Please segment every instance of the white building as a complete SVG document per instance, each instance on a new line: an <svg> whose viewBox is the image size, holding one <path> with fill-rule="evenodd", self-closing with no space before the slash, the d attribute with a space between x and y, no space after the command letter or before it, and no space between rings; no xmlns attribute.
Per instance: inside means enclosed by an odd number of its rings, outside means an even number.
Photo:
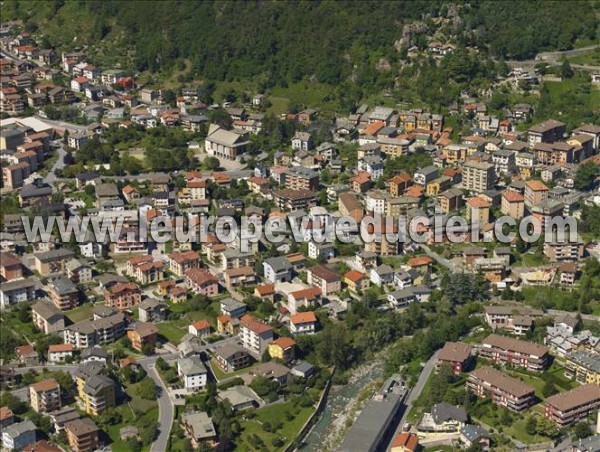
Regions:
<svg viewBox="0 0 600 452"><path fill-rule="evenodd" d="M198 356L191 356L193 357L179 359L177 363L178 375L182 381L185 389L189 392L197 392L205 389L207 382L207 370L206 368Z"/></svg>

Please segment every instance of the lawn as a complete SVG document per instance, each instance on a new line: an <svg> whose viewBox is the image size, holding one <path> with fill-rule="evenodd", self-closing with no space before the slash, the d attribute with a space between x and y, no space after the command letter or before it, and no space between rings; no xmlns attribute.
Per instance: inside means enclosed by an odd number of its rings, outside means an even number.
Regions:
<svg viewBox="0 0 600 452"><path fill-rule="evenodd" d="M227 373L221 370L221 369L213 358L210 362L210 366L215 377L219 382L227 379L249 373L248 372L256 365L260 363L256 362L251 365L247 367L234 372Z"/></svg>
<svg viewBox="0 0 600 452"><path fill-rule="evenodd" d="M158 420L158 403L154 400L145 400L136 395L136 384L126 386L125 391L131 398L128 403L124 403L116 407L115 410L122 415L122 421L118 424L109 427L105 430L112 441L110 445L112 450L121 451L130 451L131 449L125 442L120 441L120 429L126 426L132 425L141 428L150 420ZM149 447L145 447L141 450L149 450Z"/></svg>
<svg viewBox="0 0 600 452"><path fill-rule="evenodd" d="M74 323L84 320L92 318L92 312L94 305L91 303L84 303L84 304L74 309L67 311L65 311L65 315Z"/></svg>
<svg viewBox="0 0 600 452"><path fill-rule="evenodd" d="M282 438L287 445L296 438L298 433L313 412L315 407L294 407L291 401L282 403L276 404L255 411L254 419L246 420L241 423L243 431L237 444L236 450L249 451L253 451L257 449L250 444L249 437L254 434L261 438L267 450L283 450L283 447L274 447L272 441L276 438ZM275 432L266 432L261 425L265 422L275 424L279 422L283 424L282 427ZM287 413L296 413L292 420L287 420Z"/></svg>
<svg viewBox="0 0 600 452"><path fill-rule="evenodd" d="M600 66L600 49L596 49L587 52L583 54L575 56L569 58L569 62L572 64L578 64L587 65Z"/></svg>
<svg viewBox="0 0 600 452"><path fill-rule="evenodd" d="M181 327L170 321L168 321L155 324L158 328L160 334L166 338L170 342L176 345L178 345L184 335L188 333L187 328Z"/></svg>

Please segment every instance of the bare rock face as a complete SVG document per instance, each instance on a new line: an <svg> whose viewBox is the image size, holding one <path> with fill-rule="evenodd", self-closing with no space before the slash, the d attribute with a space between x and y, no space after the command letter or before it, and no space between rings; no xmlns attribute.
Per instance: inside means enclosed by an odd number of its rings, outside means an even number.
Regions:
<svg viewBox="0 0 600 452"><path fill-rule="evenodd" d="M408 23L403 26L402 33L402 37L394 43L394 47L398 50L405 46L410 48L414 43L414 37L419 34L427 32L427 26L424 22L420 21L413 21L415 22Z"/></svg>

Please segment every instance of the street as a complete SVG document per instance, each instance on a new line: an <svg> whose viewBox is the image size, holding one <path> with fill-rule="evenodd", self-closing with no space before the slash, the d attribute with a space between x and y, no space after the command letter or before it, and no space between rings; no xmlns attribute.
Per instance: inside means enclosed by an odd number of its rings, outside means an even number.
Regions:
<svg viewBox="0 0 600 452"><path fill-rule="evenodd" d="M141 365L150 377L160 389L159 396L157 400L159 408L159 435L152 444L151 448L151 452L163 452L167 450L168 443L174 418L174 407L165 385L157 372L155 364L156 358L152 362L140 361Z"/></svg>
<svg viewBox="0 0 600 452"><path fill-rule="evenodd" d="M426 256L427 255L433 259L441 265L447 268L450 272L455 273L461 272L462 268L458 265L434 252L425 244L420 244L421 249L425 252Z"/></svg>
<svg viewBox="0 0 600 452"><path fill-rule="evenodd" d="M395 431L386 450L390 450L393 440L402 430L414 402L420 395L424 387L435 367L435 363L440 352L438 349L425 364L422 369L421 373L415 385L411 389L404 403L406 407Z"/></svg>
<svg viewBox="0 0 600 452"><path fill-rule="evenodd" d="M64 162L64 158L66 154L63 143L58 143L57 154L57 160L49 171L45 178L42 180L46 183L53 185L57 178L55 171L58 170L62 170L65 166Z"/></svg>

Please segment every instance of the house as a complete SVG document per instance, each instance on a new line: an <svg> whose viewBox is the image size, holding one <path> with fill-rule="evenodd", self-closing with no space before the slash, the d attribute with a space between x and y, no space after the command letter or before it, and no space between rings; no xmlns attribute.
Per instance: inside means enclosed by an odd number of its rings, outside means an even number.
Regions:
<svg viewBox="0 0 600 452"><path fill-rule="evenodd" d="M466 411L463 407L450 404L445 402L441 402L434 405L431 412L424 415L417 427L418 431L431 432L458 433L462 427L466 425L468 419Z"/></svg>
<svg viewBox="0 0 600 452"><path fill-rule="evenodd" d="M200 268L200 264L201 260L197 252L193 251L188 251L184 252L172 253L167 256L169 264L169 271L179 277L183 277L187 271L191 269Z"/></svg>
<svg viewBox="0 0 600 452"><path fill-rule="evenodd" d="M416 184L425 187L431 182L438 177L438 168L434 166L429 166L416 170L414 174L413 181Z"/></svg>
<svg viewBox="0 0 600 452"><path fill-rule="evenodd" d="M266 259L263 263L264 279L272 283L283 282L290 282L292 278L292 266L288 259L284 256L274 257Z"/></svg>
<svg viewBox="0 0 600 452"><path fill-rule="evenodd" d="M61 394L60 387L57 381L53 379L46 379L29 386L29 395L30 405L33 410L38 413L48 413L57 410L61 408Z"/></svg>
<svg viewBox="0 0 600 452"><path fill-rule="evenodd" d="M295 335L309 335L315 333L318 320L313 311L307 311L294 314L290 316L290 332Z"/></svg>
<svg viewBox="0 0 600 452"><path fill-rule="evenodd" d="M530 318L532 321L543 316L544 312L538 309L533 309L525 306L511 305L507 305L505 306L486 306L484 309L484 317L487 323L493 330L498 329L504 329L516 335L525 335L527 331L522 331L522 329L515 325L515 318Z"/></svg>
<svg viewBox="0 0 600 452"><path fill-rule="evenodd" d="M249 373L252 376L265 378L271 381L274 381L282 385L287 383L290 375L290 369L283 365L274 361L266 362L257 365L252 368Z"/></svg>
<svg viewBox="0 0 600 452"><path fill-rule="evenodd" d="M249 366L251 362L251 357L248 352L241 346L236 343L229 343L219 347L215 350L213 355L218 366L225 372L234 372Z"/></svg>
<svg viewBox="0 0 600 452"><path fill-rule="evenodd" d="M477 446L482 450L488 450L490 446L491 442L491 436L486 430L481 427L477 425L472 424L468 424L461 428L459 438L466 448L472 448Z"/></svg>
<svg viewBox="0 0 600 452"><path fill-rule="evenodd" d="M311 239L308 243L308 257L311 259L317 260L322 257L325 260L329 260L335 256L335 243L328 242L318 243Z"/></svg>
<svg viewBox="0 0 600 452"><path fill-rule="evenodd" d="M271 283L265 284L257 285L254 290L254 296L273 302L275 293L275 284Z"/></svg>
<svg viewBox="0 0 600 452"><path fill-rule="evenodd" d="M168 313L168 306L164 303L152 298L147 298L139 304L138 309L138 317L141 322L149 322L153 323L161 321L166 320Z"/></svg>
<svg viewBox="0 0 600 452"><path fill-rule="evenodd" d="M510 377L492 367L483 367L472 372L469 376L466 384L467 388L481 398L490 398L493 403L507 408L512 411L521 412L525 410L534 403L535 397L535 388L528 385L515 378Z"/></svg>
<svg viewBox="0 0 600 452"><path fill-rule="evenodd" d="M416 452L419 448L418 436L416 434L407 432L399 432L394 438L392 442L390 452Z"/></svg>
<svg viewBox="0 0 600 452"><path fill-rule="evenodd" d="M565 132L566 124L552 119L533 126L528 129L528 142L532 147L537 143L552 143L561 139Z"/></svg>
<svg viewBox="0 0 600 452"><path fill-rule="evenodd" d="M196 337L202 337L210 335L211 328L210 323L206 320L199 320L189 325L188 329L188 333Z"/></svg>
<svg viewBox="0 0 600 452"><path fill-rule="evenodd" d="M42 299L34 304L31 309L32 321L36 327L47 335L52 333L56 333L65 329L65 317L55 304L46 299Z"/></svg>
<svg viewBox="0 0 600 452"><path fill-rule="evenodd" d="M4 430L3 429L14 423L15 419L14 415L10 408L6 406L2 406L1 408L0 406L0 429Z"/></svg>
<svg viewBox="0 0 600 452"><path fill-rule="evenodd" d="M507 215L517 220L519 220L523 218L525 214L525 200L524 196L520 193L515 191L510 190L506 190L502 193L501 206L501 212L505 215Z"/></svg>
<svg viewBox="0 0 600 452"><path fill-rule="evenodd" d="M304 307L304 308L315 307L320 303L322 294L322 290L318 287L311 287L295 291L288 294L288 300L287 307L289 311L293 314L298 313L298 309Z"/></svg>
<svg viewBox="0 0 600 452"><path fill-rule="evenodd" d="M47 354L48 358L48 362L53 363L59 363L63 362L68 358L73 358L74 346L71 344L55 344L49 346Z"/></svg>
<svg viewBox="0 0 600 452"><path fill-rule="evenodd" d="M139 283L143 285L155 283L164 280L164 271L163 273L164 263L160 261L154 261L154 258L150 255L143 255L130 258L127 262L126 272L128 276L132 277Z"/></svg>
<svg viewBox="0 0 600 452"><path fill-rule="evenodd" d="M10 425L2 430L2 443L3 447L9 450L22 450L27 446L36 442L36 426L32 421L27 420L22 422Z"/></svg>
<svg viewBox="0 0 600 452"><path fill-rule="evenodd" d="M186 389L188 393L201 391L206 388L208 371L198 356L193 356L186 358L182 358L177 361L177 370L179 378L182 380L184 388Z"/></svg>
<svg viewBox="0 0 600 452"><path fill-rule="evenodd" d="M217 434L213 422L206 412L195 411L183 413L181 419L181 423L184 430L191 440L191 444L194 449L202 447L200 446L211 448L217 444Z"/></svg>
<svg viewBox="0 0 600 452"><path fill-rule="evenodd" d="M525 341L495 334L491 334L487 338L483 340L479 352L480 356L498 363L516 367L522 367L530 371L541 371L545 369L549 363L549 351L548 347Z"/></svg>
<svg viewBox="0 0 600 452"><path fill-rule="evenodd" d="M337 272L324 265L318 265L307 269L307 283L320 288L323 296L337 292L341 290L341 277Z"/></svg>
<svg viewBox="0 0 600 452"><path fill-rule="evenodd" d="M79 259L72 259L67 262L65 266L67 273L68 278L75 284L84 284L90 282L92 279L92 270L90 265L86 261Z"/></svg>
<svg viewBox="0 0 600 452"><path fill-rule="evenodd" d="M60 273L64 272L66 263L76 256L73 251L62 248L58 248L46 252L34 253L35 269L42 277L47 277L54 273Z"/></svg>
<svg viewBox="0 0 600 452"><path fill-rule="evenodd" d="M73 452L91 452L97 450L99 443L99 429L93 420L89 418L80 418L66 423L64 428L66 433L69 445Z"/></svg>
<svg viewBox="0 0 600 452"><path fill-rule="evenodd" d="M393 284L394 278L394 270L389 265L383 264L375 268L371 268L370 273L370 281L375 285L380 286L389 285Z"/></svg>
<svg viewBox="0 0 600 452"><path fill-rule="evenodd" d="M247 306L245 303L237 301L231 298L226 298L220 301L220 311L222 315L227 315L233 318L239 318L244 315L247 310Z"/></svg>
<svg viewBox="0 0 600 452"><path fill-rule="evenodd" d="M256 408L262 403L263 403L259 396L248 386L238 385L229 388L218 393L218 399L222 401L228 400L234 411L239 411L251 408Z"/></svg>
<svg viewBox="0 0 600 452"><path fill-rule="evenodd" d="M141 352L144 348L147 345L151 346L153 351L156 344L158 332L159 332L158 328L151 323L143 322L139 322L135 328L127 330L127 337L131 343L132 347L136 350Z"/></svg>
<svg viewBox="0 0 600 452"><path fill-rule="evenodd" d="M344 282L351 291L355 292L363 290L368 287L370 283L370 279L367 275L356 270L349 270L344 276Z"/></svg>
<svg viewBox="0 0 600 452"><path fill-rule="evenodd" d="M308 151L312 149L313 145L311 134L306 132L297 131L292 139L291 144L293 150Z"/></svg>
<svg viewBox="0 0 600 452"><path fill-rule="evenodd" d="M294 358L296 342L292 338L286 337L280 337L269 344L268 350L270 356L274 359L278 359L282 361L286 361L290 360Z"/></svg>
<svg viewBox="0 0 600 452"><path fill-rule="evenodd" d="M437 373L442 366L450 366L454 374L458 375L469 367L472 359L471 353L472 351L472 346L461 342L446 342L444 346L439 353L436 361L435 368Z"/></svg>
<svg viewBox="0 0 600 452"><path fill-rule="evenodd" d="M560 429L571 425L577 422L586 420L589 414L596 412L600 404L600 386L593 384L588 384L583 386L548 397L545 401L544 406L544 413L545 417L555 422Z"/></svg>
<svg viewBox="0 0 600 452"><path fill-rule="evenodd" d="M364 210L356 195L353 193L348 192L344 192L339 194L338 199L338 208L342 216L347 216L352 218L358 223L361 221L364 215Z"/></svg>
<svg viewBox="0 0 600 452"><path fill-rule="evenodd" d="M266 351L268 346L273 340L273 328L251 314L245 314L240 319L240 328L239 335L244 347L260 355L261 355Z"/></svg>
<svg viewBox="0 0 600 452"><path fill-rule="evenodd" d="M21 261L13 254L9 252L0 252L0 276L4 278L5 280L10 281L15 279L19 279L23 277L23 267Z"/></svg>
<svg viewBox="0 0 600 452"><path fill-rule="evenodd" d="M32 345L24 345L22 346L16 347L15 351L18 359L20 363L28 365L33 365L38 364L38 353L34 349Z"/></svg>

